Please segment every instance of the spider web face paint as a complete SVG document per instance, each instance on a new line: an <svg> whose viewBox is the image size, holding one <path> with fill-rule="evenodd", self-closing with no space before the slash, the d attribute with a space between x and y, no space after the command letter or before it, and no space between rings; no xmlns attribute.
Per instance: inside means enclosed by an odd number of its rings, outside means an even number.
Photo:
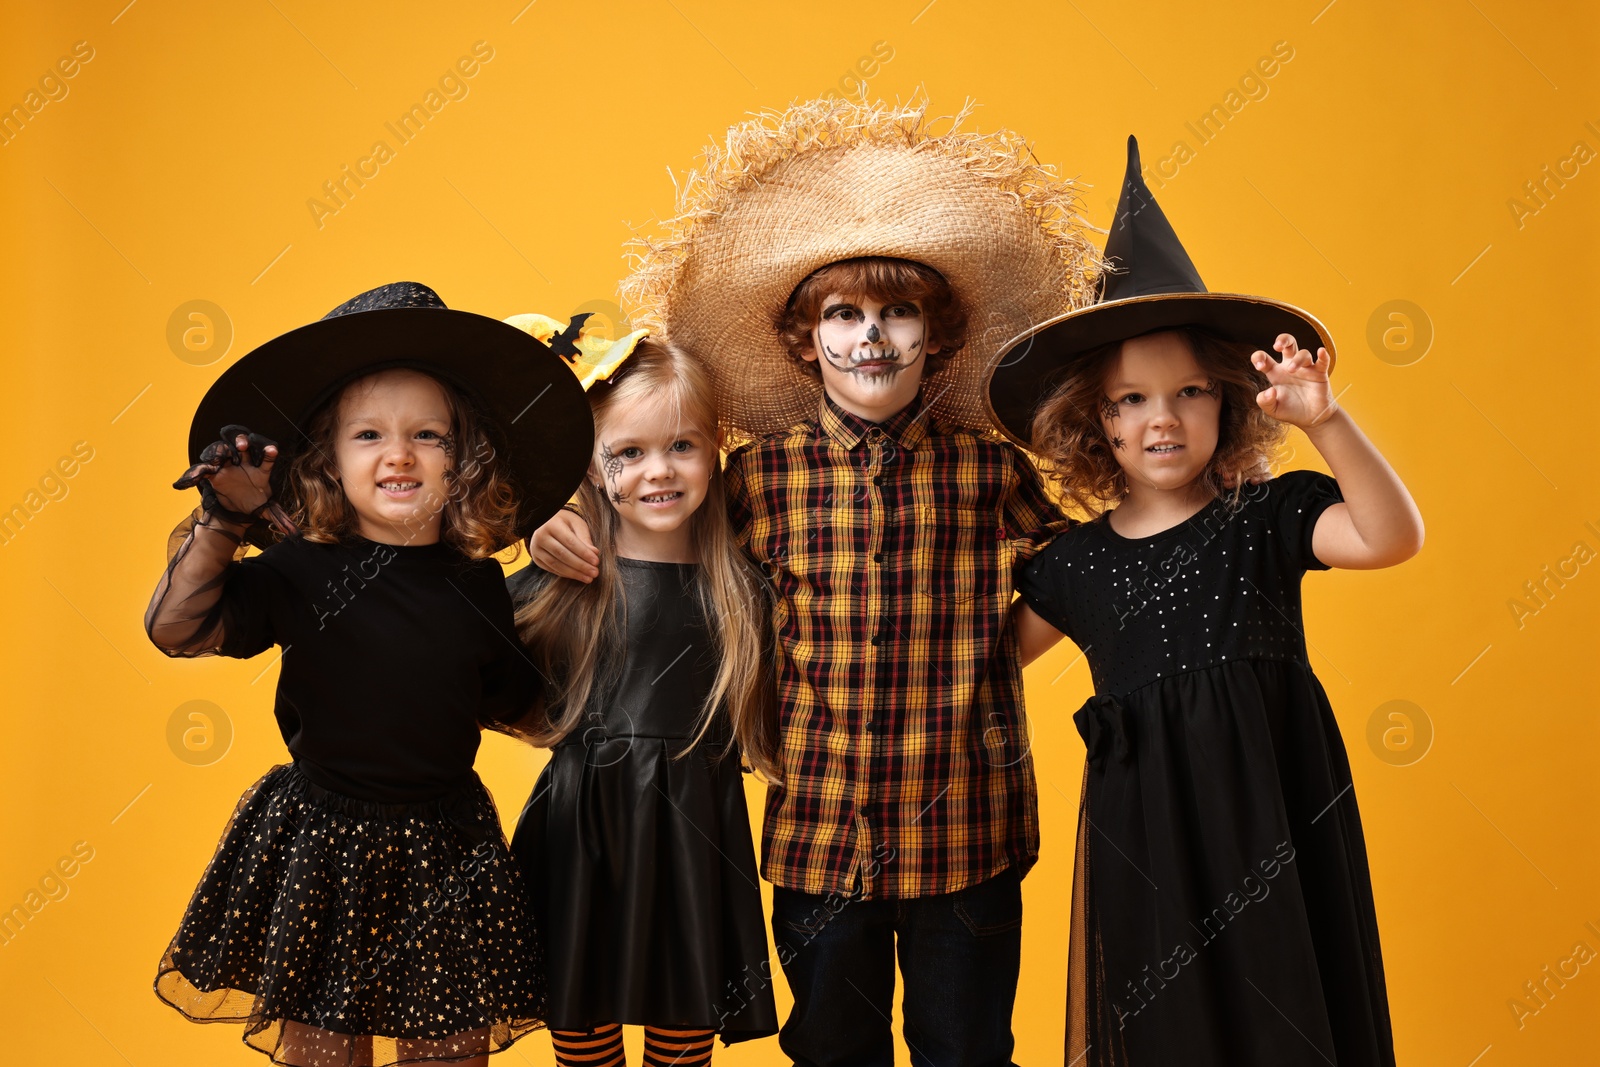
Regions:
<svg viewBox="0 0 1600 1067"><path fill-rule="evenodd" d="M618 487L618 480L622 471L624 461L611 450L608 445L602 443L600 447L603 471L611 487L608 492L608 496L613 504L620 505L628 502L629 498L627 494L621 493Z"/></svg>
<svg viewBox="0 0 1600 1067"><path fill-rule="evenodd" d="M1120 417L1120 408L1118 404L1108 398L1103 397L1100 402L1100 414L1106 421L1114 421ZM1111 443L1116 450L1120 451L1125 448L1125 441L1113 432L1109 437Z"/></svg>

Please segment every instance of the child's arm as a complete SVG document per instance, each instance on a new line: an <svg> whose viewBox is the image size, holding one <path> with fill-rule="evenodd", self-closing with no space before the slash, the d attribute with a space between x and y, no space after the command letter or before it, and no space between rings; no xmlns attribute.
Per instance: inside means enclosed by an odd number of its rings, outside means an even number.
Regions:
<svg viewBox="0 0 1600 1067"><path fill-rule="evenodd" d="M1062 640L1065 635L1041 617L1019 597L1013 604L1011 611L1012 622L1017 636L1021 666L1026 667Z"/></svg>
<svg viewBox="0 0 1600 1067"><path fill-rule="evenodd" d="M556 576L587 583L598 577L599 552L593 543L588 523L573 510L563 508L538 528L529 538L528 545L532 562L542 569Z"/></svg>
<svg viewBox="0 0 1600 1067"><path fill-rule="evenodd" d="M253 449L249 436L240 433L231 446L210 446L201 463L192 468L179 482L192 485L203 479L209 482L216 507L208 509L179 548L158 583L144 619L150 640L169 656L199 655L219 647L225 636L217 607L223 596L223 574L231 564L254 515L270 502L270 477L279 450L259 437ZM223 510L235 513L240 519L223 518Z"/></svg>
<svg viewBox="0 0 1600 1067"><path fill-rule="evenodd" d="M1015 567L1019 571L1058 535L1070 526L1071 522L1049 496L1042 477L1027 456L1018 449L1006 445L1016 480L1004 503L1003 521L1015 552Z"/></svg>
<svg viewBox="0 0 1600 1067"><path fill-rule="evenodd" d="M1290 334L1280 334L1273 347L1282 354L1281 364L1260 350L1251 357L1257 369L1265 373L1272 385L1258 394L1257 402L1269 416L1301 428L1329 465L1345 503L1330 506L1320 515L1313 532L1312 550L1319 561L1335 568L1372 569L1393 566L1420 552L1424 537L1423 521L1411 495L1389 464L1334 399L1329 381L1335 358L1319 347L1315 363Z"/></svg>

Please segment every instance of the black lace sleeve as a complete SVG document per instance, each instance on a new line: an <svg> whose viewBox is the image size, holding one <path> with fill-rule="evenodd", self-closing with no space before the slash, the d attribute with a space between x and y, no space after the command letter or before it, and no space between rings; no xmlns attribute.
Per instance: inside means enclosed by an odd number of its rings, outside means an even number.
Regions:
<svg viewBox="0 0 1600 1067"><path fill-rule="evenodd" d="M177 526L169 537L169 563L156 588L145 616L145 629L152 642L170 657L193 657L219 654L247 658L273 645L267 613L242 603L241 588L266 569L253 560L241 562L245 549L241 528L198 510Z"/></svg>

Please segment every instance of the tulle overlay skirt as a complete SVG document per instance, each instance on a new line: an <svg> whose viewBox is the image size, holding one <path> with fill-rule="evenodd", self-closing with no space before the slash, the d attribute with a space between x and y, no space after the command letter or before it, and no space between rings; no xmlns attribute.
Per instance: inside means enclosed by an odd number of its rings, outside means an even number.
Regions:
<svg viewBox="0 0 1600 1067"><path fill-rule="evenodd" d="M1363 832L1347 755L1325 693L1307 666L1292 662L1244 660L1170 676L1117 699L1096 695L1074 717L1088 749L1078 837L1068 992L1067 1061L1077 1067L1141 1067L1181 1063L1190 1067L1392 1067L1395 1063L1384 973Z"/></svg>
<svg viewBox="0 0 1600 1067"><path fill-rule="evenodd" d="M272 769L243 795L161 962L155 984L156 995L195 1022L241 1022L246 1043L282 1064L387 1066L407 1063L457 1060L501 1050L543 1024L546 987L542 956L520 871L511 857L491 798L480 782L426 804L377 804L322 790L291 764Z"/></svg>

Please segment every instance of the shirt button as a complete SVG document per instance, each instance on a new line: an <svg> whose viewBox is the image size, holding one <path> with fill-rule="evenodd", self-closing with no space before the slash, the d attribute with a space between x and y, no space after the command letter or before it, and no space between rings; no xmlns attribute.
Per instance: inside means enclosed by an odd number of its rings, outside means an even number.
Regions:
<svg viewBox="0 0 1600 1067"><path fill-rule="evenodd" d="M880 475L874 476L872 480L874 485L882 486L883 482L883 477Z"/></svg>
<svg viewBox="0 0 1600 1067"><path fill-rule="evenodd" d="M876 646L880 645L881 641L881 637L875 634L871 637L870 641L871 645Z"/></svg>
<svg viewBox="0 0 1600 1067"><path fill-rule="evenodd" d="M881 563L883 561L884 557L883 553L879 552L874 552L872 556L873 561Z"/></svg>

